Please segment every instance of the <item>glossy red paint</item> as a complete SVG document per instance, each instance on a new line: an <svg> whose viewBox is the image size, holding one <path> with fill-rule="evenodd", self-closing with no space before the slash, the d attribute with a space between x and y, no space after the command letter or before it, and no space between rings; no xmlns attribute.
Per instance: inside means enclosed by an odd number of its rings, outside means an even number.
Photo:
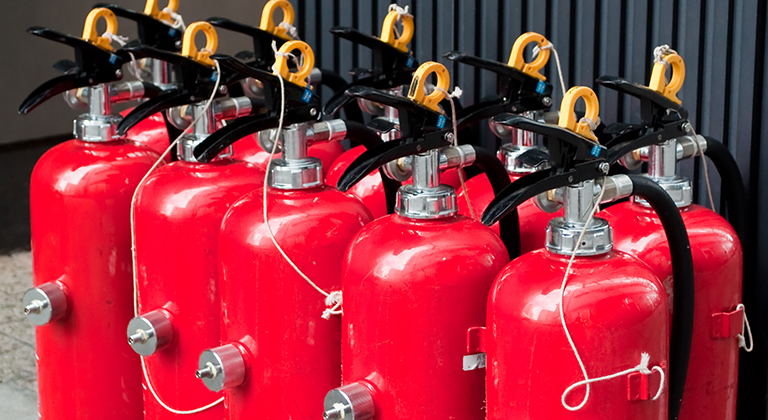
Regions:
<svg viewBox="0 0 768 420"><path fill-rule="evenodd" d="M203 406L221 397L210 391L194 377L200 352L220 344L220 312L218 272L218 231L226 211L237 199L262 184L265 175L261 169L240 161L224 158L206 164L177 161L157 169L138 190L135 212L136 256L138 270L139 314L163 308L169 315L174 331L174 339L171 344L144 359L152 385L164 402L177 410L189 410ZM145 419L222 419L225 415L224 406L220 405L192 416L172 414L159 405L149 391L144 392Z"/></svg>
<svg viewBox="0 0 768 420"><path fill-rule="evenodd" d="M35 286L55 282L64 288L68 296L68 313L62 318L36 328L36 348L39 394L39 413L42 420L92 420L100 419L133 420L142 419L141 370L138 356L125 343L125 326L133 315L129 212L131 197L140 180L159 156L147 147L131 141L116 141L93 143L72 140L53 147L37 163L32 174L30 186L31 228Z"/></svg>
<svg viewBox="0 0 768 420"><path fill-rule="evenodd" d="M371 212L375 219L386 215L386 200L380 172L377 170L372 172L347 191L352 194L362 201ZM366 150L364 146L356 146L345 152L334 161L327 174L326 184L335 186L344 172L351 164L356 159ZM445 171L441 175L441 183L457 188L461 187L457 169L450 169ZM411 180L403 182L404 185L409 184Z"/></svg>
<svg viewBox="0 0 768 420"><path fill-rule="evenodd" d="M534 204L534 199L529 199L518 207L518 211L520 223L521 247L522 254L544 247L546 239L546 230L549 222L552 218L562 216L563 212L561 209L554 213L545 213ZM487 207L494 197L493 189L485 174L480 174L464 182L476 217L478 221ZM467 204L464 189L460 188L456 191L458 196L459 213L469 217L471 213ZM509 179L513 182L523 175L511 174ZM499 232L498 222L491 227L495 232Z"/></svg>
<svg viewBox="0 0 768 420"><path fill-rule="evenodd" d="M742 332L740 327L720 338L713 338L712 319L715 314L733 312L741 301L742 279L742 249L735 231L722 217L712 211L697 205L692 205L681 210L691 243L696 289L696 298L694 328L690 362L680 415L680 419L692 420L717 419L734 419L736 414L736 400L739 350L736 335ZM634 203L625 202L610 207L600 214L614 227L614 247L636 256L650 266L663 282L669 296L670 306L672 301L672 271L668 243L659 219L651 209Z"/></svg>
<svg viewBox="0 0 768 420"><path fill-rule="evenodd" d="M246 366L245 383L225 391L228 418L232 420L248 418L257 413L259 419L321 419L323 397L328 390L341 384L341 321L338 315L327 320L320 318L325 308L324 297L295 272L278 252L268 235L263 217L263 190L259 189L245 196L232 206L223 221L219 239L221 282L223 344L232 343L241 351ZM268 199L269 223L277 241L288 255L309 278L325 291L339 291L341 286L341 268L344 251L353 237L372 218L366 207L355 198L330 187L324 186L305 190L287 191L270 189Z"/></svg>
<svg viewBox="0 0 768 420"><path fill-rule="evenodd" d="M164 119L161 113L157 113L141 121L127 131L127 137L147 146L161 155L170 145L170 141ZM121 112L121 116L125 116L131 112L133 108ZM170 154L166 161L170 163Z"/></svg>
<svg viewBox="0 0 768 420"><path fill-rule="evenodd" d="M567 411L561 404L561 395L570 385L583 379L582 372L566 338L559 316L560 288L569 258L541 249L523 255L508 265L498 274L488 299L487 327L484 334L484 349L487 353L487 399L489 420L526 419L603 419L610 418L667 420L667 392L656 401L629 401L628 396L628 378L622 377L592 384L589 401L580 411ZM665 292L659 280L647 266L632 256L616 251L601 256L577 257L574 261L565 294L565 311L567 324L591 378L612 374L636 366L640 361L642 351L651 354L650 366L659 366L669 360L668 310ZM570 393L566 401L572 406L578 405L584 397L585 387L580 387ZM650 395L654 396L659 386L659 375L655 373L649 379Z"/></svg>
<svg viewBox="0 0 768 420"><path fill-rule="evenodd" d="M462 371L467 328L484 323L487 295L494 277L509 260L506 249L500 239L492 230L473 220L462 216L430 221L416 221L390 214L366 226L351 243L345 256L342 280L344 299L342 362L344 383L361 382L371 390L376 405L376 420L411 419L484 419L484 374L482 370Z"/></svg>
<svg viewBox="0 0 768 420"><path fill-rule="evenodd" d="M256 138L256 135L251 135L239 140L233 144L233 158L251 163L263 169L266 169L269 153L261 148ZM345 151L340 142L336 141L330 142L321 142L310 145L308 149L308 156L319 158L323 165L323 173L326 175L336 159ZM280 156L279 151L275 157Z"/></svg>

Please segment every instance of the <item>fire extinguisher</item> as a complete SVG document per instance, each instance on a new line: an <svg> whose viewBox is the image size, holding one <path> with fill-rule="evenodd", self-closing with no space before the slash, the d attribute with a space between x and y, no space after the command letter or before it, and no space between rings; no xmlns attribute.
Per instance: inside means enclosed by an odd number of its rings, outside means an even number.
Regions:
<svg viewBox="0 0 768 420"><path fill-rule="evenodd" d="M372 56L372 67L358 72L366 75L352 82L326 102L325 113L331 115L343 107L356 102L360 107L373 117L369 126L378 132L383 141L388 141L400 138L399 121L397 108L360 99L351 102L345 91L356 86L363 86L384 90L393 95L402 96L403 86L409 84L413 73L419 64L408 47L414 32L413 16L409 14L400 14L395 10L390 10L384 20L380 37L371 36L349 27L336 27L331 29L331 33L352 43L370 48ZM375 218L391 213L394 208L394 199L399 184L383 175L382 169L370 173L347 191L359 198L368 208ZM329 170L327 182L335 186L346 168L366 150L362 144L347 151L334 161ZM404 31L397 37L394 27L399 21Z"/></svg>
<svg viewBox="0 0 768 420"><path fill-rule="evenodd" d="M238 58L245 60L248 65L260 70L270 71L275 60L271 42L275 41L275 48L279 48L286 42L298 37L296 30L293 26L295 10L288 0L270 0L264 6L259 27L254 27L224 18L214 17L207 20L214 26L243 34L251 37L253 42L253 51L243 51L237 54ZM233 143L233 157L265 168L270 155L269 151L263 150L258 141L257 137L253 135ZM340 142L321 142L311 145L308 152L310 157L320 158L324 165L324 174L329 165L345 151ZM335 92L344 88L348 84L339 74L327 69L313 68L309 76L309 83L315 86L327 86ZM237 91L249 96L263 99L263 87L251 77L239 80ZM344 107L347 118L362 123L362 115L356 106ZM279 23L273 22L276 10L282 10L283 20Z"/></svg>
<svg viewBox="0 0 768 420"><path fill-rule="evenodd" d="M160 10L158 6L158 0L147 0L143 13L112 4L98 4L97 7L104 7L113 11L116 16L136 22L138 38L135 42L167 51L177 53L181 51L183 30L179 21L180 17L176 13L178 6L178 1L170 2L166 9ZM127 132L128 137L147 145L157 152L162 154L169 146L169 137L174 138L178 136L181 131L172 126L163 114L159 113L142 120ZM175 84L173 68L171 64L158 60L146 59L140 61L131 56L131 61L127 64L132 73L141 80L145 78L149 80L156 86L164 90L171 88ZM128 115L133 108L121 112L123 116Z"/></svg>
<svg viewBox="0 0 768 420"><path fill-rule="evenodd" d="M549 419L604 418L607 413L618 418L647 419L676 418L679 398L686 380L692 331L694 291L690 245L683 221L672 200L658 185L642 176L606 175L615 155L597 143L588 121L577 122L572 107L582 97L587 105L585 117L595 122L598 112L597 97L588 87L576 87L568 91L561 104L559 126L536 122L520 116L496 118L498 122L546 136L552 168L527 175L514 182L510 188L494 198L483 215L483 223L489 226L526 200L535 197L544 209L562 204L565 216L550 220L545 248L519 256L499 273L489 296L486 326L468 330L467 352L485 352L487 357L486 389L489 419L529 418L540 417ZM674 279L675 313L669 330L669 310L664 286L650 267L629 254L614 249L611 225L604 219L593 216L599 204L634 194L644 197L660 217L669 242Z"/></svg>
<svg viewBox="0 0 768 420"><path fill-rule="evenodd" d="M116 17L108 9L94 9L88 14L82 39L40 27L30 28L29 33L71 46L75 49L75 71L48 81L36 89L20 106L19 112L25 114L46 100L71 89L78 89L86 95L89 111L74 120L74 139L55 146L41 157L35 166L30 182L31 242L33 253L34 287L23 296L24 312L31 323L40 327L36 329L36 351L39 393L39 417L44 420L105 419L133 420L143 418L139 359L124 346L123 326L132 316L129 212L131 196L143 175L159 157L147 147L116 134L116 126L121 117L110 112L113 103L158 94L159 88L138 82L120 82L122 75L121 65L129 60L126 54L113 52L108 39L95 33L96 22L103 17L109 30L116 31Z"/></svg>
<svg viewBox="0 0 768 420"><path fill-rule="evenodd" d="M330 390L324 401L324 419L344 419L446 418L483 419L483 373L462 371L462 361L469 364L462 351L467 328L484 318L485 302L493 277L509 261L508 252L499 236L476 220L459 215L454 188L440 183L440 170L474 165L484 170L504 174L504 167L492 154L471 145L451 146L451 129L443 130L438 127L452 123L437 110L437 103L445 93L436 91L425 97L423 90L424 78L435 72L440 84L449 74L443 65L427 61L415 72L411 92L416 93L414 100L397 97L404 138L384 143L378 148L365 153L349 167L338 183L343 191L377 167L400 158L402 170L413 173L413 182L399 189L395 214L379 218L362 229L346 250L342 274L344 305L342 338L343 386ZM357 87L355 95L376 102L385 92ZM498 191L509 185L509 179L503 176L492 176Z"/></svg>
<svg viewBox="0 0 768 420"><path fill-rule="evenodd" d="M630 149L626 146L616 152L623 155L622 162L631 169L638 169L643 161L648 162L648 177L660 185L672 198L680 212L690 238L693 258L693 274L697 292L693 339L689 372L680 413L680 419L734 419L736 414L736 393L738 378L739 347L750 349L751 343L744 343L745 308L742 302L742 277L743 261L739 235L725 219L713 211L692 203L693 191L690 180L675 174L677 160L700 155L719 142L696 135L689 120L687 111L676 96L683 83L685 72L683 59L675 52L663 51L662 60L654 65L650 84L647 88L616 77L603 77L597 80L601 85L641 99L641 124L632 124L633 128L613 141L633 145L638 142L635 138L649 139L642 148ZM615 247L637 257L649 265L664 283L668 290L672 290L671 257L659 219L643 198L634 197L632 201L619 204L603 211L601 215L614 226ZM724 178L723 186L743 190L741 179ZM745 211L729 202L728 211L734 217L739 217ZM666 83L665 62L671 66L671 79ZM732 159L728 151L721 148L722 159ZM674 296L674 310L677 311L677 296Z"/></svg>
<svg viewBox="0 0 768 420"><path fill-rule="evenodd" d="M500 104L492 110L498 114L512 113L540 121L544 119L546 110L552 105L552 86L540 72L549 59L550 49L546 48L550 43L543 35L529 31L517 38L511 51L509 62L505 64L467 55L459 52L448 53L445 57L453 61L492 71L498 75L500 91L496 101ZM491 130L498 138L512 141L501 146L498 156L507 169L509 178L514 181L526 174L548 168L546 150L536 134L523 130L513 129L488 119ZM541 248L545 242L546 226L553 217L562 216L562 211L553 214L544 212L535 206L532 199L517 208L521 222L520 229L521 252L526 252ZM464 188L458 190L460 213L466 216L474 215L478 220L495 195L486 176L481 174L473 177L467 181ZM536 43L540 49L540 53L533 62L526 63L523 56L524 48L531 43ZM472 211L467 204L467 198L472 206ZM498 226L491 227L498 230Z"/></svg>
<svg viewBox="0 0 768 420"><path fill-rule="evenodd" d="M177 86L151 101L139 105L126 117L118 128L122 133L141 119L173 107L186 107L191 115L190 132L179 139L177 152L179 160L160 167L146 177L136 191L132 213L135 254L135 317L127 323L128 344L142 357L145 419L181 418L185 415L196 414L197 418L221 419L225 412L220 400L190 376L183 374L196 366L198 352L219 343L219 295L217 237L222 218L233 202L260 184L264 178L263 170L253 165L226 157L226 153L219 154L218 158L201 161L194 157L194 148L213 133L221 120L247 116L256 110L249 98L212 99L225 93L220 82L228 78L231 68L221 68L209 55L216 50L217 38L214 28L208 22L195 22L186 29L181 55L145 46L132 46L125 49L140 58L148 57L172 63L177 72ZM206 51L198 51L194 41L199 31L206 35Z"/></svg>
<svg viewBox="0 0 768 420"><path fill-rule="evenodd" d="M339 318L334 317L340 304L341 267L344 250L352 238L372 217L361 201L324 183L321 160L307 156L309 143L344 139L347 133L343 120L320 121L320 100L307 87L306 78L314 62L310 46L300 41L289 41L281 47L281 54L300 49L304 67L289 74L287 60L282 55L277 58L276 74L261 74L253 68L250 76L262 82L268 113L228 125L195 149L196 156L203 161L256 129L264 150L282 150L281 157L268 163L268 178L263 188L257 188L234 203L222 221L219 237L222 346L211 346L200 354L196 376L212 391L223 390L229 419L241 419L258 412L260 418L312 418L328 388L338 385L341 372L340 350L341 330ZM243 66L238 61L221 61L224 66Z"/></svg>

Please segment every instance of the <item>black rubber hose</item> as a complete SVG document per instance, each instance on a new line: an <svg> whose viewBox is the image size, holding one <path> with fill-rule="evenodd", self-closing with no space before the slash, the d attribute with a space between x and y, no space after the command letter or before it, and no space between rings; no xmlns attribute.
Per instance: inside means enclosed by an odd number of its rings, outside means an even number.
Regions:
<svg viewBox="0 0 768 420"><path fill-rule="evenodd" d="M322 76L320 84L329 87L334 93L345 90L349 83L344 78L334 71L326 69L320 69L320 71ZM364 121L362 112L358 105L357 101L351 101L343 107L345 115L345 120L352 121L363 123Z"/></svg>
<svg viewBox="0 0 768 420"><path fill-rule="evenodd" d="M494 154L479 146L473 146L476 156L473 166L485 173L491 185L495 195L499 194L502 190L511 185L511 181L507 172L503 164ZM511 260L513 260L519 256L521 252L519 222L518 210L516 208L506 216L499 220L500 237L506 246Z"/></svg>
<svg viewBox="0 0 768 420"><path fill-rule="evenodd" d="M369 150L383 143L383 140L373 130L369 129L366 125L359 122L351 121L346 121L347 134L347 138L360 144ZM386 206L387 214L393 214L395 205L397 192L401 185L401 183L390 178L384 173L383 169L379 169L385 194Z"/></svg>
<svg viewBox="0 0 768 420"><path fill-rule="evenodd" d="M707 146L705 154L714 164L722 180L722 185L721 192L725 197L728 220L733 227L742 242L746 244L747 208L748 210L746 189L744 183L741 173L735 160L725 145L719 141L707 136L704 136Z"/></svg>
<svg viewBox="0 0 768 420"><path fill-rule="evenodd" d="M677 207L666 191L651 179L638 175L629 175L633 185L633 194L643 197L651 206L660 219L668 241L672 265L673 281L673 311L670 338L669 387L669 420L676 420L679 415L687 376L693 331L695 292L691 246L683 220Z"/></svg>

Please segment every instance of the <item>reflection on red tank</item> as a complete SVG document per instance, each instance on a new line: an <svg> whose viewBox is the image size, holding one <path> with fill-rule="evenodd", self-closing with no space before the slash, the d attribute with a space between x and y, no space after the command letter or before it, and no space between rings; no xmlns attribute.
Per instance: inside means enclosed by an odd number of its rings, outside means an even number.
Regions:
<svg viewBox="0 0 768 420"><path fill-rule="evenodd" d="M163 116L159 113L157 113L139 122L127 131L127 137L133 140L145 145L159 154L161 154L169 147L171 139L169 137ZM133 107L120 113L124 117L130 113L133 109ZM166 158L166 162L170 162L170 153Z"/></svg>
<svg viewBox="0 0 768 420"><path fill-rule="evenodd" d="M263 150L259 144L255 134L239 140L233 144L233 158L253 164L265 170L269 156L269 152ZM323 165L323 172L326 176L334 161L344 152L343 146L337 141L321 142L310 145L308 149L308 156L320 159ZM275 158L279 157L281 153L277 152Z"/></svg>

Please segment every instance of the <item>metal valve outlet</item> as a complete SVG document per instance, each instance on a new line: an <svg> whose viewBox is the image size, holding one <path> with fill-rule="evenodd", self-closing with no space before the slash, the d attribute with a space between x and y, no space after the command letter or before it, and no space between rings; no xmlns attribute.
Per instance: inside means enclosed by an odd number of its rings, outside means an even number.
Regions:
<svg viewBox="0 0 768 420"><path fill-rule="evenodd" d="M375 407L372 395L366 387L358 382L356 382L332 390L327 394L324 400L324 408L323 419L328 420L366 420L375 418Z"/></svg>
<svg viewBox="0 0 768 420"><path fill-rule="evenodd" d="M24 313L32 324L40 326L45 325L52 321L63 318L67 314L69 303L63 287L56 283L51 282L43 284L39 286L28 290L24 293L22 301L24 306Z"/></svg>
<svg viewBox="0 0 768 420"><path fill-rule="evenodd" d="M148 356L165 347L173 341L173 326L169 317L164 310L155 310L134 318L129 323L127 329L128 344L132 347L135 352L143 356Z"/></svg>
<svg viewBox="0 0 768 420"><path fill-rule="evenodd" d="M202 380L206 387L212 391L216 392L242 384L245 378L245 363L241 353L236 346L230 344L206 350L202 353L199 359L198 369L195 374L197 378Z"/></svg>

